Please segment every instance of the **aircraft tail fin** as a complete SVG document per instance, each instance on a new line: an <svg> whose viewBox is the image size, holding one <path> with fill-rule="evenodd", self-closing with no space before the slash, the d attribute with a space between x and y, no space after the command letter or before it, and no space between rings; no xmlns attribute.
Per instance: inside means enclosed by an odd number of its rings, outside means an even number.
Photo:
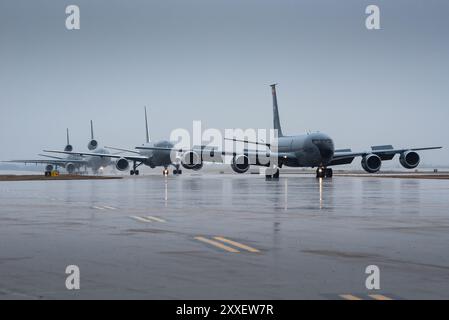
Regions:
<svg viewBox="0 0 449 320"><path fill-rule="evenodd" d="M147 110L146 106L144 107L145 111L145 118L146 134L146 142L148 143L150 142L150 138L148 125Z"/></svg>
<svg viewBox="0 0 449 320"><path fill-rule="evenodd" d="M272 89L273 103L273 120L274 124L273 129L277 130L278 134L278 137L282 137L283 135L282 128L281 128L279 115L277 99L276 90L276 85L278 84L273 84L271 85L270 85Z"/></svg>
<svg viewBox="0 0 449 320"><path fill-rule="evenodd" d="M69 129L67 127L66 132L66 143L67 143L64 149L64 151L72 151L73 149L72 145L70 145L69 133Z"/></svg>
<svg viewBox="0 0 449 320"><path fill-rule="evenodd" d="M94 135L93 122L94 121L90 120L91 132L91 140L94 140Z"/></svg>

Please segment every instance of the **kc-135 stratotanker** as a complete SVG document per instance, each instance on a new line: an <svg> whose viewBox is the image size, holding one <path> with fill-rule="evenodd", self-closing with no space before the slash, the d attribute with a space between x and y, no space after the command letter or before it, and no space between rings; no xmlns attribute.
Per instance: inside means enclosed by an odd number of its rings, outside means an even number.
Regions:
<svg viewBox="0 0 449 320"><path fill-rule="evenodd" d="M94 153L76 153L72 151L61 151L49 150L45 152L62 153L71 155L116 158L116 168L121 171L129 170L129 162L134 163L130 175L139 174L138 167L143 164L153 168L159 166L164 167L164 175L168 174L168 166L175 166L174 174L181 174L180 165L189 170L199 170L203 167L203 163L208 161L219 162L226 156L232 156L231 168L234 172L242 174L248 171L251 165L264 166L270 168L266 172L266 179L279 179L279 168L285 167L305 167L316 168L316 178L322 178L333 177L332 166L351 164L356 157L361 157L361 166L367 173L375 173L379 171L383 161L393 159L395 155L399 154L399 162L406 169L416 168L420 162L420 157L417 151L443 148L439 147L405 148L396 149L391 145L372 146L370 151L354 152L350 149L335 149L333 140L327 135L321 132L296 135L284 135L280 123L276 90L276 84L271 85L273 102L273 116L274 128L277 133L277 137L269 143L232 138L233 141L265 146L268 150L251 150L245 149L242 153L223 151L207 146L199 146L188 149L177 148L176 143L167 140L151 143L148 137L148 126L146 122L147 136L147 142L134 150L126 149L117 149L122 151L126 151L136 154L128 156ZM171 156L173 152L180 154L179 158ZM258 161L263 158L268 158L274 161Z"/></svg>

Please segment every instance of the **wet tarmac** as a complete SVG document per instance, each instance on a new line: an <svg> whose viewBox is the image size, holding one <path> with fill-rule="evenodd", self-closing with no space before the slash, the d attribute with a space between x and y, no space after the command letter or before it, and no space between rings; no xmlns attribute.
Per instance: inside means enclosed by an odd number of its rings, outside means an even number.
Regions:
<svg viewBox="0 0 449 320"><path fill-rule="evenodd" d="M81 299L85 298L188 299L342 299L346 298L449 299L449 180L389 179L350 177L335 177L329 180L317 180L313 176L295 175L284 176L278 181L268 181L257 175L228 175L187 174L178 177L146 176L112 180L0 182L0 299ZM65 269L69 264L80 267L81 290L67 290ZM365 269L370 264L380 268L380 290L367 290Z"/></svg>

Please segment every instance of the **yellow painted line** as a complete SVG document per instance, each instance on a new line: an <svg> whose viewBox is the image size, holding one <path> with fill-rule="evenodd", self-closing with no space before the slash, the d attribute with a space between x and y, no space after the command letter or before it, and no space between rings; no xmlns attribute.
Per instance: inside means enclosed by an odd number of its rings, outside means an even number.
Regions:
<svg viewBox="0 0 449 320"><path fill-rule="evenodd" d="M260 251L256 249L246 245L240 243L232 240L227 239L223 237L214 237L214 239L221 241L239 248L253 253L259 253Z"/></svg>
<svg viewBox="0 0 449 320"><path fill-rule="evenodd" d="M212 240L202 237L195 237L196 240L212 245L216 247L224 250L230 252L234 253L238 253L239 252L238 250L231 247L225 245L216 241Z"/></svg>
<svg viewBox="0 0 449 320"><path fill-rule="evenodd" d="M346 300L364 300L356 296L349 294L341 294L343 295L338 295L342 298Z"/></svg>
<svg viewBox="0 0 449 320"><path fill-rule="evenodd" d="M149 216L145 217L145 218L159 222L163 223L166 222L166 221L160 218L159 218L152 216Z"/></svg>
<svg viewBox="0 0 449 320"><path fill-rule="evenodd" d="M135 216L130 216L130 218L143 222L148 223L152 223L152 221L147 219L143 217Z"/></svg>
<svg viewBox="0 0 449 320"><path fill-rule="evenodd" d="M371 294L373 295L368 295L372 298L376 300L394 300L391 298L387 297L383 295L377 294Z"/></svg>

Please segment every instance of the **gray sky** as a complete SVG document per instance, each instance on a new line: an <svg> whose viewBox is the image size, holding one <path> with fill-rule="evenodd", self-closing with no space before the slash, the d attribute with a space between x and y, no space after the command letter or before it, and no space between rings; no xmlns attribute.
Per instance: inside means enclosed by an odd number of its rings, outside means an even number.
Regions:
<svg viewBox="0 0 449 320"><path fill-rule="evenodd" d="M143 105L150 107L150 130L153 139L166 138L174 128L192 128L192 120L203 120L204 126L219 128L270 128L272 124L270 83L279 82L278 96L284 133L295 134L308 130L325 132L332 136L337 147L351 147L358 150L377 144L391 143L398 147L409 146L444 145L444 150L423 153L423 163L449 165L448 124L449 76L448 1L407 1L355 0L339 1L193 0L135 1L101 0L45 1L1 0L0 8L0 160L33 157L44 148L62 148L65 143L65 128L70 127L75 148L84 151L89 138L89 120L94 119L97 138L101 145L133 147L144 142ZM368 31L365 27L365 9L368 4L378 4L381 10L381 31ZM65 27L65 7L70 4L78 4L81 11L81 31L68 31Z"/></svg>

